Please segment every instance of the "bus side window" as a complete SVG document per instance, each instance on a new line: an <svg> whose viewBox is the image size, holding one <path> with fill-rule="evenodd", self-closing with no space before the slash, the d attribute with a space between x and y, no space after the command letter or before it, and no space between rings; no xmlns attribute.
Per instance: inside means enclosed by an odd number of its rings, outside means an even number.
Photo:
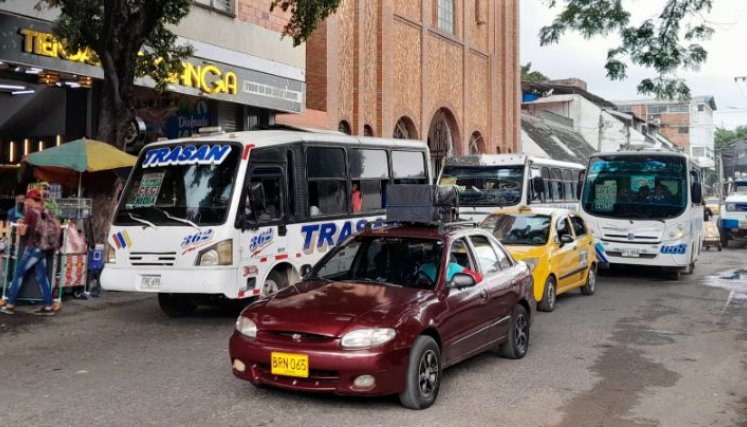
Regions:
<svg viewBox="0 0 747 427"><path fill-rule="evenodd" d="M565 195L565 200L570 201L575 200L576 196L575 186L573 184L573 176L572 172L568 169L563 169L562 171L564 191Z"/></svg>
<svg viewBox="0 0 747 427"><path fill-rule="evenodd" d="M549 168L543 166L541 170L541 175L545 181L545 185L543 197L543 202L547 202L552 201L553 192L552 191L552 181L551 183Z"/></svg>
<svg viewBox="0 0 747 427"><path fill-rule="evenodd" d="M529 186L528 197L530 203L535 202L541 202L543 197L542 188L535 184L534 177L541 177L541 173L539 168L534 168L529 169L529 173L528 186Z"/></svg>
<svg viewBox="0 0 747 427"><path fill-rule="evenodd" d="M245 192L245 196L241 206L242 206L245 219L258 223L276 222L283 218L283 174L281 168L277 167L257 167L252 170L248 187Z"/></svg>
<svg viewBox="0 0 747 427"><path fill-rule="evenodd" d="M368 149L350 149L349 153L351 184L351 205L353 213L381 210L384 206L384 196L389 178L389 170L386 150Z"/></svg>
<svg viewBox="0 0 747 427"><path fill-rule="evenodd" d="M391 152L392 170L394 180L394 184L428 184L428 177L425 166L425 157L423 152L417 151L399 151L395 150Z"/></svg>
<svg viewBox="0 0 747 427"><path fill-rule="evenodd" d="M339 148L317 147L309 147L307 151L307 167L309 212L311 216L323 216L347 214L347 207L348 193L346 189L347 175L344 149Z"/></svg>

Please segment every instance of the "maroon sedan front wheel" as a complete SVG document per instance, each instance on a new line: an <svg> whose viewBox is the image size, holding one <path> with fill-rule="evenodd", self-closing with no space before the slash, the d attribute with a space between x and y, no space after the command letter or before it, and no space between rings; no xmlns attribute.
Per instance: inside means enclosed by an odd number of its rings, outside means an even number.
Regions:
<svg viewBox="0 0 747 427"><path fill-rule="evenodd" d="M399 396L402 405L411 409L425 409L431 406L435 401L439 391L442 371L440 350L435 340L429 336L421 335L416 340L410 352L406 382L406 388Z"/></svg>

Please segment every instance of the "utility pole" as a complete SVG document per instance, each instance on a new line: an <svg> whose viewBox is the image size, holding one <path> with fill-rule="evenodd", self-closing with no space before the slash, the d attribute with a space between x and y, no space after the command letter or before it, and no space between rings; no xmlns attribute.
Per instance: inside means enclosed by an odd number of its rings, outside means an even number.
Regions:
<svg viewBox="0 0 747 427"><path fill-rule="evenodd" d="M631 112L630 121L625 121L626 125L626 150L630 150L631 129L632 116Z"/></svg>
<svg viewBox="0 0 747 427"><path fill-rule="evenodd" d="M604 110L600 111L598 127L598 142L597 151L600 152L602 151L603 127L604 129L603 111Z"/></svg>

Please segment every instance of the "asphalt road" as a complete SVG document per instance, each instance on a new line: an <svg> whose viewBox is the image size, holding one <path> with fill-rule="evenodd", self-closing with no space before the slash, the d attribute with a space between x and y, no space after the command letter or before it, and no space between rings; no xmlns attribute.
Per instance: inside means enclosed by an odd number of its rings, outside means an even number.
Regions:
<svg viewBox="0 0 747 427"><path fill-rule="evenodd" d="M747 249L704 253L694 274L677 283L650 272L622 271L600 278L597 294L588 298L577 292L559 298L555 313L539 313L533 326L529 354L522 360L505 360L486 353L446 371L437 404L425 411L404 410L395 398L360 399L302 394L254 387L232 377L226 344L234 326L235 314L206 309L189 319L170 319L161 314L153 296L110 293L95 301L67 302L59 316L39 319L29 315L0 318L0 419L3 425L91 425L390 426L408 425L431 426L747 426L747 271L743 281L718 277L747 267Z"/></svg>

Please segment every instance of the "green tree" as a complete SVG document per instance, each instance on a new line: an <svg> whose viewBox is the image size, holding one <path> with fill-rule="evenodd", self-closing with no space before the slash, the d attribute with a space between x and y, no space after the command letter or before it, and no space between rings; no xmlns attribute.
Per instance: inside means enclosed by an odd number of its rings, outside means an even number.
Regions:
<svg viewBox="0 0 747 427"><path fill-rule="evenodd" d="M176 35L166 26L178 24L189 12L192 0L41 0L49 7L59 9L60 14L55 23L54 31L57 37L64 41L68 50L90 49L100 63L104 73L104 85L98 108L99 120L97 138L122 148L129 123L134 116L132 106L135 78L148 75L155 80L159 88L163 88L169 75L181 69L181 60L192 54L191 46L176 45Z"/></svg>
<svg viewBox="0 0 747 427"><path fill-rule="evenodd" d="M535 70L531 70L532 65L530 61L525 65L521 65L521 80L531 82L542 82L550 80L547 76L540 72Z"/></svg>
<svg viewBox="0 0 747 427"><path fill-rule="evenodd" d="M655 95L660 98L689 98L690 90L684 79L677 77L676 72L682 69L696 70L707 58L707 52L700 43L714 34L704 15L711 10L713 0L666 0L658 16L636 25L630 24L630 14L622 4L622 0L543 0L551 9L564 3L551 25L543 27L540 32L541 45L557 43L563 34L569 31L577 31L586 38L616 34L621 38L620 45L608 51L606 63L607 77L614 81L627 78L627 62L652 69L657 73L656 77L642 79L637 88L639 93Z"/></svg>
<svg viewBox="0 0 747 427"><path fill-rule="evenodd" d="M747 138L747 126L739 126L734 130L730 130L718 127L716 128L715 137L715 141L714 145L716 150L720 149L728 145L735 140L743 138Z"/></svg>

